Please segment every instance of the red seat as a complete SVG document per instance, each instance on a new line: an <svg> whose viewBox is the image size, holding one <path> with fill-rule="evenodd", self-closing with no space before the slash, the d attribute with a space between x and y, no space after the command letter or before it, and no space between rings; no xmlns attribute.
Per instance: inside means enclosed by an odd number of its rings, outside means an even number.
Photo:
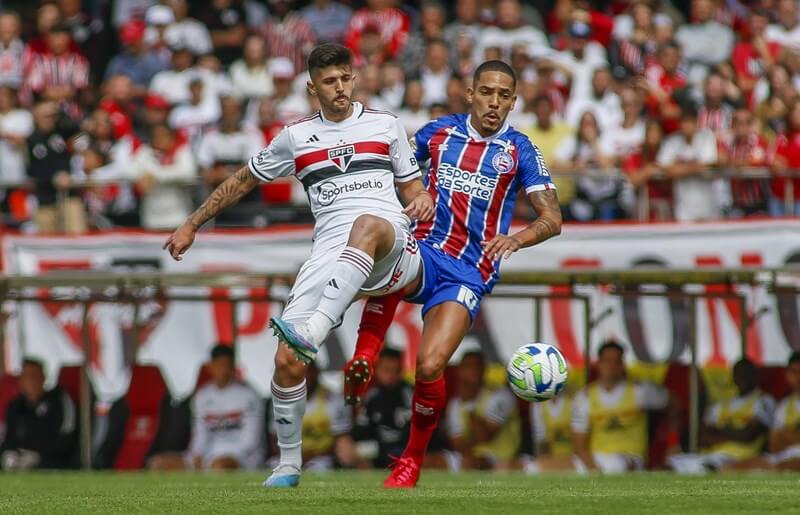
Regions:
<svg viewBox="0 0 800 515"><path fill-rule="evenodd" d="M124 438L116 457L113 468L120 470L129 470L140 469L144 467L146 455L158 431L160 402L166 393L166 387L159 369L153 366L134 366L132 370L131 383L125 398L129 408L130 412L126 425Z"/></svg>
<svg viewBox="0 0 800 515"><path fill-rule="evenodd" d="M759 380L760 378L760 388L765 392L777 399L781 399L790 392L790 388L786 381L786 376L785 367L781 366L765 366L760 369Z"/></svg>
<svg viewBox="0 0 800 515"><path fill-rule="evenodd" d="M77 407L80 406L80 401L81 397L80 393L81 375L81 366L64 366L60 368L57 385L67 393L73 401Z"/></svg>
<svg viewBox="0 0 800 515"><path fill-rule="evenodd" d="M0 376L0 424L5 422L6 413L8 405L19 393L19 389L18 378L15 376L5 374Z"/></svg>

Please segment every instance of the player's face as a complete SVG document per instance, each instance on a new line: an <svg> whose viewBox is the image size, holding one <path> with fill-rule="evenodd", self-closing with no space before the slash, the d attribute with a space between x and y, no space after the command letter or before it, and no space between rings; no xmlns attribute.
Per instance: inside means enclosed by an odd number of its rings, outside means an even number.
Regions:
<svg viewBox="0 0 800 515"><path fill-rule="evenodd" d="M212 381L216 385L221 387L226 385L234 378L234 364L232 359L227 356L219 356L211 361L208 366L208 371Z"/></svg>
<svg viewBox="0 0 800 515"><path fill-rule="evenodd" d="M44 385L45 379L41 369L39 366L31 364L26 364L21 371L19 382L21 392L26 398L32 401L36 401L44 392Z"/></svg>
<svg viewBox="0 0 800 515"><path fill-rule="evenodd" d="M470 110L474 128L484 137L490 136L498 131L504 124L508 114L514 106L516 100L515 89L512 77L504 73L493 71L488 71L481 74L471 87L467 89L467 100L471 106Z"/></svg>
<svg viewBox="0 0 800 515"><path fill-rule="evenodd" d="M795 362L788 366L786 372L786 376L787 382L792 389L792 390L796 392L800 391L800 362Z"/></svg>
<svg viewBox="0 0 800 515"><path fill-rule="evenodd" d="M401 360L393 357L389 358L384 357L378 360L375 369L375 378L378 385L386 387L392 387L401 383L402 379L402 365Z"/></svg>
<svg viewBox="0 0 800 515"><path fill-rule="evenodd" d="M317 97L324 112L336 115L344 115L350 108L355 79L351 66L344 65L342 66L330 66L316 71L312 76L308 86L311 94Z"/></svg>
<svg viewBox="0 0 800 515"><path fill-rule="evenodd" d="M624 377L625 371L621 353L617 349L609 348L604 351L598 358L598 377L601 382L613 384L621 381Z"/></svg>

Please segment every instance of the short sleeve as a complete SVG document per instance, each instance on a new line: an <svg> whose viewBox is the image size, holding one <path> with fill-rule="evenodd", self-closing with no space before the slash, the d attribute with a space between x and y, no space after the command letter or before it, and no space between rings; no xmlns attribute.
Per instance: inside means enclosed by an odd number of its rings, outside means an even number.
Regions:
<svg viewBox="0 0 800 515"><path fill-rule="evenodd" d="M664 388L652 383L641 383L636 386L635 394L637 403L642 409L649 410L660 410L665 408L669 401L669 392Z"/></svg>
<svg viewBox="0 0 800 515"><path fill-rule="evenodd" d="M287 176L295 172L294 156L291 146L291 137L288 130L285 127L272 142L268 146L252 156L248 162L248 167L252 174L260 180L264 182L269 182L279 177Z"/></svg>
<svg viewBox="0 0 800 515"><path fill-rule="evenodd" d="M419 163L426 163L431 159L430 140L442 125L440 120L434 120L426 124L416 132L412 141L412 148L415 157Z"/></svg>
<svg viewBox="0 0 800 515"><path fill-rule="evenodd" d="M500 426L506 423L512 413L512 410L516 408L515 402L512 394L507 390L503 388L493 393L486 404L483 416L488 420Z"/></svg>
<svg viewBox="0 0 800 515"><path fill-rule="evenodd" d="M669 166L675 163L675 148L674 140L671 138L666 141L659 151L657 155L657 161L658 165L663 166Z"/></svg>
<svg viewBox="0 0 800 515"><path fill-rule="evenodd" d="M786 415L788 411L789 403L793 401L792 397L788 397L781 401L775 411L771 428L774 430L779 430L784 428L786 421Z"/></svg>
<svg viewBox="0 0 800 515"><path fill-rule="evenodd" d="M586 434L589 432L589 405L588 396L586 390L582 390L576 395L572 405L571 420L571 430L577 433Z"/></svg>
<svg viewBox="0 0 800 515"><path fill-rule="evenodd" d="M461 403L460 399L454 398L449 403L446 410L446 422L445 427L448 437L455 438L463 435L465 431L464 422L462 414Z"/></svg>
<svg viewBox="0 0 800 515"><path fill-rule="evenodd" d="M408 182L421 176L417 159L408 140L404 129L399 119L395 118L392 124L392 142L390 146L390 155L394 172L396 182Z"/></svg>
<svg viewBox="0 0 800 515"><path fill-rule="evenodd" d="M518 157L518 175L526 193L530 194L537 191L548 190L556 190L544 159L539 149L525 137L523 143L520 145Z"/></svg>
<svg viewBox="0 0 800 515"><path fill-rule="evenodd" d="M720 415L721 407L720 403L715 403L705 412L703 423L707 426L712 427L716 425Z"/></svg>
<svg viewBox="0 0 800 515"><path fill-rule="evenodd" d="M775 401L770 395L763 395L758 398L754 408L754 417L766 427L771 427L773 424L773 417L775 409Z"/></svg>

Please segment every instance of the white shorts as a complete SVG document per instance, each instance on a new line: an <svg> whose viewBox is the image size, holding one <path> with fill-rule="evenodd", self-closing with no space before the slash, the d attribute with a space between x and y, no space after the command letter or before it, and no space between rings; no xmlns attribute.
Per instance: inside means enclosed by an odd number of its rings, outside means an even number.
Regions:
<svg viewBox="0 0 800 515"><path fill-rule="evenodd" d="M644 461L641 456L618 453L593 453L592 456L596 465L601 472L605 474L618 474L633 471L644 470ZM573 456L573 464L577 472L587 472L588 468L578 456Z"/></svg>
<svg viewBox="0 0 800 515"><path fill-rule="evenodd" d="M316 241L310 257L301 268L298 274L282 316L284 320L302 320L307 318L316 310L328 281L331 277L341 251L345 248L349 233L343 233L339 237ZM418 245L408 227L392 224L395 230L395 243L389 254L375 264L361 291L362 296L380 296L400 290L412 282L417 276L421 268L421 258Z"/></svg>
<svg viewBox="0 0 800 515"><path fill-rule="evenodd" d="M729 454L720 452L704 453L703 454L687 453L674 455L667 458L667 464L670 468L679 473L690 474L703 474L714 470L718 470L727 464L737 461L735 457Z"/></svg>
<svg viewBox="0 0 800 515"><path fill-rule="evenodd" d="M800 445L794 445L787 448L780 452L767 455L767 459L772 465L776 465L789 460L800 459Z"/></svg>

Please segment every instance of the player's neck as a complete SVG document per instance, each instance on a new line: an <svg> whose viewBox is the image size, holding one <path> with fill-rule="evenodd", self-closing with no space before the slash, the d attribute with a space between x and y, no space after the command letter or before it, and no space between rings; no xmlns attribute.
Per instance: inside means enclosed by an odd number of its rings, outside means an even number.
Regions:
<svg viewBox="0 0 800 515"><path fill-rule="evenodd" d="M328 109L323 106L321 106L322 115L326 121L337 123L341 122L351 117L354 111L354 106L351 101L347 110L342 113L332 112Z"/></svg>
<svg viewBox="0 0 800 515"><path fill-rule="evenodd" d="M480 126L480 122L478 117L470 114L469 119L469 124L474 131L482 138L487 139L491 138L501 132L505 126L505 120L497 131L491 132L487 132Z"/></svg>

